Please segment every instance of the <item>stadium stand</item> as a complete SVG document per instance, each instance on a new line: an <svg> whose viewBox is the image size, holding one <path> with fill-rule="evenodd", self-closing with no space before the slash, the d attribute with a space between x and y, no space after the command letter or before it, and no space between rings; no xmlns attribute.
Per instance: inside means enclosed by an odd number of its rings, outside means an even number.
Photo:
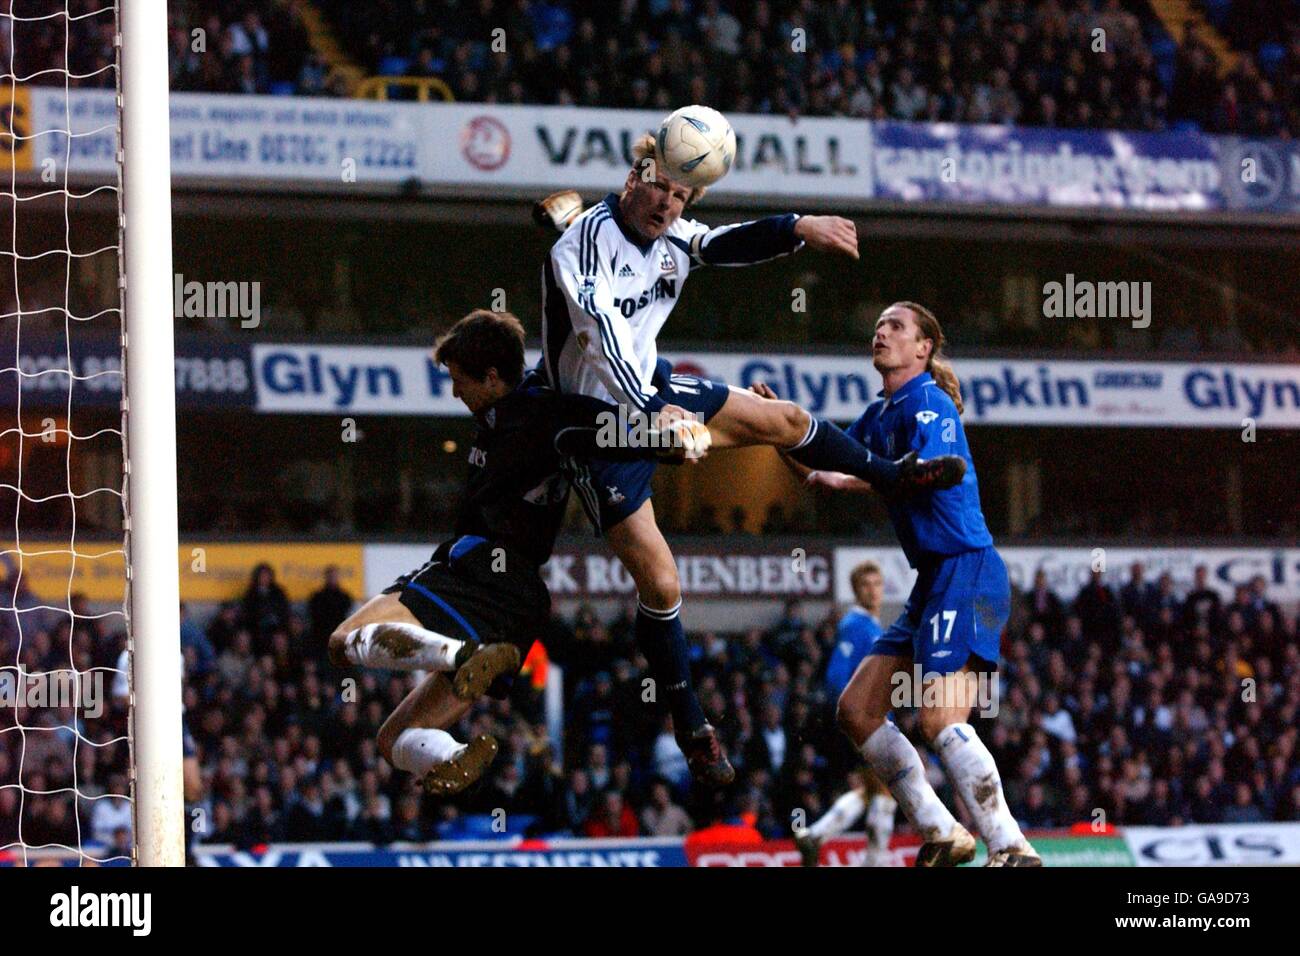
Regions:
<svg viewBox="0 0 1300 956"><path fill-rule="evenodd" d="M624 0L618 3L512 0L348 3L343 0L231 0L201 5L188 0L170 7L172 89L220 92L346 95L356 88L356 63L372 76L439 77L460 101L598 106L668 110L683 102L709 102L725 112L841 116L1078 128L1153 130L1189 128L1256 136L1300 136L1300 20L1294 0L1210 0L1192 22L1167 24L1145 0L869 0L763 0L749 5L710 0ZM71 0L68 53L79 86L111 87L112 24L91 0ZM62 62L64 49L56 32L20 43L14 73L23 78ZM505 52L492 52L492 35L504 29ZM1097 43L1095 30L1104 30L1104 51Z"/></svg>
<svg viewBox="0 0 1300 956"><path fill-rule="evenodd" d="M680 102L710 102L725 111L1149 130L1196 126L1210 131L1295 136L1300 129L1295 23L1280 4L1220 2L1197 30L1173 23L1177 42L1149 3L1114 0L990 0L986 2L899 0L725 4L715 0L628 0L615 4L481 0L466 3L360 4L319 0L358 60L375 74L437 76L447 81L458 100L670 109ZM490 40L494 28L505 30L506 52L493 53ZM1243 57L1228 49L1215 23L1222 23ZM1219 80L1230 59L1239 59L1225 83ZM1095 43L1097 29L1104 30L1104 51Z"/></svg>
<svg viewBox="0 0 1300 956"><path fill-rule="evenodd" d="M505 808L510 834L677 835L719 821L739 821L770 837L786 836L792 808L821 813L857 762L836 729L822 674L834 641L834 620L811 621L792 602L766 631L692 634L693 667L704 705L723 731L741 777L720 803L695 792L665 720L639 702L645 664L634 651L628 612L604 621L585 608L569 620L554 619L545 640L550 660L565 667L567 728L561 760L545 729L540 691L526 672L508 700L480 702L455 733L496 733L503 750L483 784L455 802L426 800L378 756L373 735L411 683L404 674L334 672L325 660L323 638L347 612L352 597L324 585L303 607L292 606L272 577L202 621L183 614L184 698L190 731L198 743L205 785L202 841L250 847L268 842L343 839L377 841L493 837L491 810ZM1021 595L1003 644L1004 693L997 718L981 729L1005 774L1008 800L1026 827L1051 828L1091 822L1098 807L1116 825L1300 820L1300 643L1259 577L1225 603L1203 585L1177 595L1167 579L1148 583L1136 567L1119 590L1099 579L1066 606L1041 582ZM76 718L82 743L51 714L45 729L28 729L20 773L27 794L0 786L0 844L15 840L19 818L28 844L92 842L124 845L125 766L124 712L117 693L99 719ZM47 612L30 612L19 635L10 616L0 617L0 659L19 661L28 672L65 666L112 668L125 640L96 621L79 619L74 633ZM0 785L19 782L19 708L0 707ZM356 702L340 701L341 677L359 677ZM74 814L69 786L86 795ZM19 585L18 607L36 603ZM914 719L904 710L897 719L910 732Z"/></svg>

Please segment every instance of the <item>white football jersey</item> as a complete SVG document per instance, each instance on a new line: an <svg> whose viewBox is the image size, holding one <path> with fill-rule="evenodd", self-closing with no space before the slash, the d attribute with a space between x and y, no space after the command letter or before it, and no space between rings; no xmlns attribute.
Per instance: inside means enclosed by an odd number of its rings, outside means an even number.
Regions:
<svg viewBox="0 0 1300 956"><path fill-rule="evenodd" d="M665 405L651 383L658 358L656 339L678 299L690 269L703 264L746 265L786 254L803 245L793 237L794 215L714 228L681 217L659 238L647 244L638 243L620 224L617 195L611 194L576 218L552 248L543 270L543 367L551 385L559 391L586 395L652 412Z"/></svg>

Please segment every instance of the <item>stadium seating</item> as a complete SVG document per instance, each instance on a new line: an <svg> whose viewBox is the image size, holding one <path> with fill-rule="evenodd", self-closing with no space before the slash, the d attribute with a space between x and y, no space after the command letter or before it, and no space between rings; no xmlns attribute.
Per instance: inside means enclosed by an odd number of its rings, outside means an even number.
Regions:
<svg viewBox="0 0 1300 956"><path fill-rule="evenodd" d="M757 5L709 2L591 4L570 0L424 4L227 0L213 4L178 3L170 5L172 88L213 92L339 94L352 88L344 81L325 83L320 76L325 44L344 68L376 75L433 75L447 81L458 99L664 109L697 93L725 112L775 112L1090 128L1165 129L1300 136L1300 38L1295 3L1213 0L1200 27L1176 40L1143 0L1070 0L919 3L913 0L816 4L801 0L775 0ZM67 55L82 86L113 87L102 16L71 19ZM1198 31L1213 30L1216 47L1228 43L1243 56L1230 77L1240 108L1225 108L1215 54ZM63 44L23 43L14 72L29 76L63 61ZM506 53L490 52L491 29L505 29ZM787 53L795 30L804 30L806 54ZM1094 29L1107 30L1107 53L1093 51ZM600 39L614 35L632 40L609 49ZM1198 48L1208 54L1209 77L1202 77ZM86 15L94 4L81 0L73 10Z"/></svg>
<svg viewBox="0 0 1300 956"><path fill-rule="evenodd" d="M273 594L232 603L203 624L186 615L182 624L187 722L199 747L205 785L205 842L251 846L269 841L349 838L381 843L402 839L502 837L491 811L506 809L507 834L674 834L675 812L645 813L655 781L667 780L671 804L684 807L695 828L744 814L767 836L786 836L793 807L817 815L845 786L845 774L859 763L836 729L822 675L834 639L834 621L804 621L794 607L765 632L693 635L694 672L703 702L723 731L741 779L720 803L688 788L684 765L658 718L639 702L643 662L633 649L628 614L604 622L589 610L555 624L546 640L552 659L565 667L568 723L562 756L546 734L538 692L522 680L509 701L479 704L455 731L459 736L491 730L503 748L481 787L453 802L414 801L407 778L378 757L373 739L379 723L410 685L401 675L337 673L322 658L323 637L336 625L274 598ZM981 730L1004 772L1008 800L1027 827L1062 827L1091 822L1098 807L1114 825L1300 820L1300 643L1262 587L1242 589L1224 605L1172 594L1166 585L1089 588L1071 606L1035 592L1020 595L1003 647L1002 667L1010 687L997 718ZM0 812L0 844L15 840L20 817L25 841L75 844L78 813L85 843L97 813L103 829L121 824L93 796L123 792L126 748L123 702L117 698L99 721L66 716L94 746L75 747L73 734L53 728L27 731L21 781L29 792L21 812ZM34 612L24 628L21 661L28 671L68 666L69 649L80 667L113 667L124 640L97 621L80 619L72 638L55 612ZM20 781L14 707L0 708L0 785ZM18 659L18 633L9 616L0 617L0 660ZM345 703L337 691L342 676L358 676L359 700ZM72 813L73 766L83 799ZM1252 700L1240 690L1247 676L1256 682ZM17 791L0 786L0 809ZM915 730L908 712L898 713L901 727ZM17 606L36 603L18 587Z"/></svg>

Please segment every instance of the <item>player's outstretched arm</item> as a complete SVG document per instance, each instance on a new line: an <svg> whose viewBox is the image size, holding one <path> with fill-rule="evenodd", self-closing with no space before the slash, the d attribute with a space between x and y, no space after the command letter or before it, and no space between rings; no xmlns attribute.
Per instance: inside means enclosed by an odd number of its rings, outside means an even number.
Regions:
<svg viewBox="0 0 1300 956"><path fill-rule="evenodd" d="M802 216L796 221L794 231L796 237L813 249L844 254L859 260L858 241L856 226L852 220L837 216L814 216Z"/></svg>

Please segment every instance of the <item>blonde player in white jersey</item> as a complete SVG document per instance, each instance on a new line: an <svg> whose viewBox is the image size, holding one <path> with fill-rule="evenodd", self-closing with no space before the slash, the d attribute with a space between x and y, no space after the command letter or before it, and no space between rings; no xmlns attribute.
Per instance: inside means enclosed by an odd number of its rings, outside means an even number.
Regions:
<svg viewBox="0 0 1300 956"><path fill-rule="evenodd" d="M672 374L669 363L658 358L656 341L690 271L704 265L750 265L794 252L804 246L858 259L857 236L853 221L841 217L785 215L714 228L681 217L684 210L704 193L668 178L656 157L654 137L646 135L633 146L634 161L621 190L570 220L561 207L567 199L569 216L581 206L574 193L557 194L538 204L543 215L565 230L552 248L543 267L543 372L553 389L612 401L660 426L690 418L707 423L714 449L769 443L810 468L853 474L885 493L951 486L960 481L965 464L954 456L924 462L913 456L895 462L876 456L832 425L788 401L769 402L747 391L698 377ZM680 614L680 586L674 558L656 523L649 493L655 462L619 462L589 458L576 464L570 480L598 532L603 534L637 584L639 605L633 634L673 715L676 737L696 778L716 787L730 783L735 774L693 691Z"/></svg>

